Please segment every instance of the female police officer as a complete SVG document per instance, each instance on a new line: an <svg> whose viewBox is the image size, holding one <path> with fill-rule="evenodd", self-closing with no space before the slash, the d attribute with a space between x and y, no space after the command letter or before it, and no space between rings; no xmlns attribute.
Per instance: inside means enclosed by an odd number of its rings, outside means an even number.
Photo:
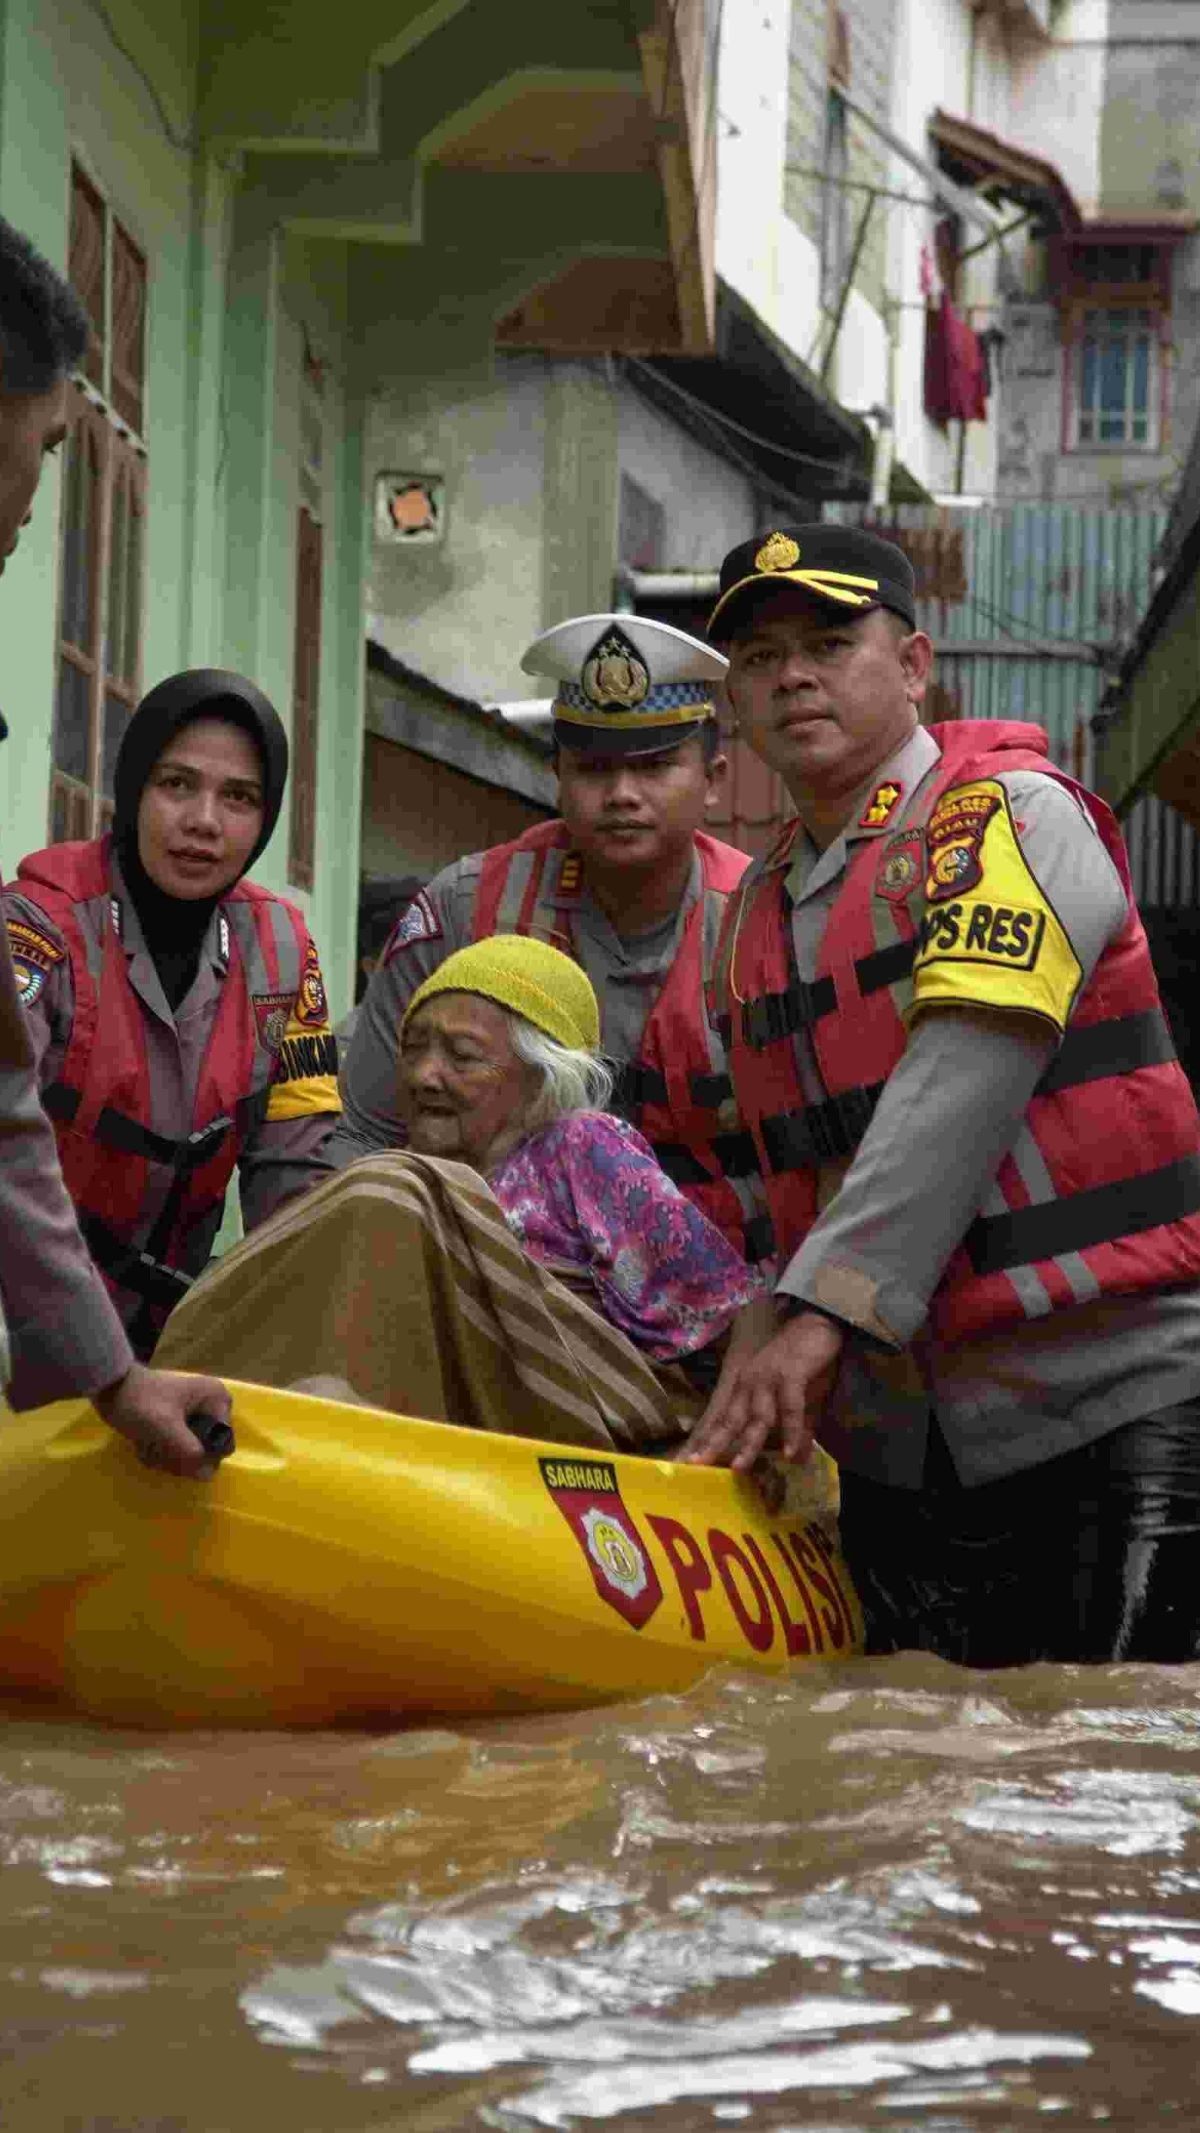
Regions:
<svg viewBox="0 0 1200 2133"><path fill-rule="evenodd" d="M276 712L257 688L235 673L198 669L165 680L143 700L123 736L115 765L113 834L96 841L55 845L26 858L2 900L20 996L29 1017L44 1104L54 1123L63 1170L85 1237L139 1354L148 1355L170 1310L208 1258L235 1163L239 1166L243 1217L249 1228L321 1174L314 1160L338 1113L336 1058L316 952L297 908L243 878L269 840L280 810L287 770L287 739Z"/></svg>

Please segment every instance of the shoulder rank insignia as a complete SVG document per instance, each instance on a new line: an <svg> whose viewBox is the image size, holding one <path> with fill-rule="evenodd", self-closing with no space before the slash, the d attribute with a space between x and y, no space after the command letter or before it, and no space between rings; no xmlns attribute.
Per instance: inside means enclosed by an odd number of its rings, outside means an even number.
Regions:
<svg viewBox="0 0 1200 2133"><path fill-rule="evenodd" d="M895 781L885 781L876 787L859 819L858 827L864 829L880 829L886 826L894 813L903 793L903 785Z"/></svg>

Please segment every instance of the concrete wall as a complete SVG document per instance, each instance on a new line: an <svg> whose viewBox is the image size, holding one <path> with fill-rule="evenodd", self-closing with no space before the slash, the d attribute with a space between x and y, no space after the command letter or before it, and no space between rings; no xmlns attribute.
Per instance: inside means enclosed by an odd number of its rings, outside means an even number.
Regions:
<svg viewBox="0 0 1200 2133"><path fill-rule="evenodd" d="M1200 209L1200 15L1191 0L1110 0L1101 162L1103 204L1108 210L1141 210L1152 204Z"/></svg>
<svg viewBox="0 0 1200 2133"><path fill-rule="evenodd" d="M716 255L718 274L748 302L762 320L789 345L805 355L817 324L818 261L815 244L806 232L800 245L797 228L785 215L785 165L788 159L791 0L741 0L723 11L719 61L718 178Z"/></svg>
<svg viewBox="0 0 1200 2133"><path fill-rule="evenodd" d="M1161 0L1068 0L1055 20L1055 45L1049 52L1023 58L1014 75L1014 128L1031 147L1052 143L1054 158L1085 209L1102 214L1137 214L1184 207L1200 213L1200 10L1188 5L1160 4ZM1200 416L1200 240L1192 236L1173 251L1170 341L1164 352L1166 372L1165 417L1157 451L1063 450L1064 351L1043 261L1027 260L1030 299L1008 305L1001 321L1010 338L1006 349L998 476L1001 495L1110 504L1157 504L1169 497Z"/></svg>
<svg viewBox="0 0 1200 2133"><path fill-rule="evenodd" d="M390 470L439 473L446 482L446 522L442 542L402 548L375 541L370 570L369 632L393 655L457 694L488 702L544 693L544 683L520 673L520 655L535 634L572 614L605 610L613 603L620 474L625 471L664 509L666 568L711 569L725 549L754 530L758 517L752 481L647 401L610 364L501 355L491 376L421 383L372 404L368 420L367 474Z"/></svg>
<svg viewBox="0 0 1200 2133"><path fill-rule="evenodd" d="M627 473L664 509L663 568L682 571L707 571L716 568L726 550L752 534L761 522L754 485L748 477L700 444L623 381L618 392L618 451L620 471Z"/></svg>
<svg viewBox="0 0 1200 2133"><path fill-rule="evenodd" d="M1011 138L1034 152L1051 157L1085 213L1095 213L1101 198L1101 141L1111 0L1060 0L1053 17L1053 45L1023 40L1013 50L1010 92Z"/></svg>
<svg viewBox="0 0 1200 2133"><path fill-rule="evenodd" d="M437 473L446 480L446 531L440 544L400 548L373 541L369 577L369 631L394 655L461 695L491 700L537 693L537 685L520 674L518 662L525 645L544 626L542 570L548 366L540 356L499 358L494 376L416 382L401 395L374 400L367 416L367 480L386 470Z"/></svg>
<svg viewBox="0 0 1200 2133"><path fill-rule="evenodd" d="M923 407L925 308L920 279L921 246L931 247L938 211L896 203L890 213L890 282L896 305L896 455L914 479L935 494L955 489L958 424L942 430L928 420ZM896 37L891 123L894 130L923 155L929 157L928 121L935 107L968 117L973 80L970 11L960 0L901 0ZM969 431L963 489L986 491L990 487L990 426L972 425ZM893 158L889 183L897 190L921 198L924 188L911 167ZM970 299L990 296L990 271L971 277L963 294ZM974 69L977 86L986 69ZM971 313L972 324L987 323Z"/></svg>
<svg viewBox="0 0 1200 2133"><path fill-rule="evenodd" d="M822 167L828 76L827 0L793 0L789 49L787 159L784 192L787 213L814 245L821 243L822 181L805 173ZM849 88L853 98L881 120L887 121L891 104L897 0L842 0L849 45ZM883 306L886 270L886 217L878 201L871 215L855 278L857 292L877 313ZM888 151L877 135L851 114L848 129L848 178L864 185L887 183ZM852 239L869 196L864 191L850 190L847 216Z"/></svg>

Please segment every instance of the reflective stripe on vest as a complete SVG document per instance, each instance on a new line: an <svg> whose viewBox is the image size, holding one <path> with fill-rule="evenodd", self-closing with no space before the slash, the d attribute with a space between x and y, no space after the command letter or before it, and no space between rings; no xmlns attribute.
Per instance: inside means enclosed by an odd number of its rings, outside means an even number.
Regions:
<svg viewBox="0 0 1200 2133"><path fill-rule="evenodd" d="M930 1313L939 1338L961 1339L1115 1290L1130 1292L1193 1279L1200 1273L1200 1121L1163 1017L1143 929L1131 902L1129 919L1102 955L975 1222L949 1264ZM912 998L912 962L925 906L923 865L906 896L881 895L877 879L881 846L899 832L923 832L939 798L948 788L1028 767L1054 777L1086 805L1128 889L1128 869L1120 836L1106 808L1048 763L1040 729L964 723L933 730L943 754L884 838L858 845L825 928L815 979L804 984L795 971L789 906L783 886L790 855L785 844L731 900L713 983L742 1111L755 1138L783 1255L794 1254L817 1218L820 1165L852 1158L906 1041L903 1013ZM805 1102L798 1041L829 1094L821 1103ZM1148 1144L1159 1159L1143 1171L1131 1167Z"/></svg>
<svg viewBox="0 0 1200 2133"><path fill-rule="evenodd" d="M279 1053L265 1041L254 1010L253 997L297 997L303 970L305 931L298 912L253 884L238 884L220 904L221 948L229 966L197 1082L191 1131L176 1141L153 1130L143 1010L129 982L109 876L108 839L92 844L54 846L23 861L13 888L54 922L68 950L74 988L73 1027L58 1079L42 1095L55 1127L64 1176L97 1262L114 1287L134 1290L164 1313L190 1268L189 1241L218 1211L242 1147L265 1116ZM146 1206L154 1172L158 1172L155 1214ZM171 1173L165 1202L161 1193L162 1172Z"/></svg>
<svg viewBox="0 0 1200 2133"><path fill-rule="evenodd" d="M729 894L750 863L746 856L700 833L695 839L702 870L702 893L686 920L676 957L646 1022L638 1060L621 1064L614 1083L613 1107L644 1133L666 1173L749 1260L770 1258L774 1240L757 1183L757 1158L752 1137L740 1127L722 1041L707 1019L706 994ZM472 939L503 931L533 934L577 957L572 911L581 889L580 864L561 821L537 824L518 839L485 853L472 918Z"/></svg>

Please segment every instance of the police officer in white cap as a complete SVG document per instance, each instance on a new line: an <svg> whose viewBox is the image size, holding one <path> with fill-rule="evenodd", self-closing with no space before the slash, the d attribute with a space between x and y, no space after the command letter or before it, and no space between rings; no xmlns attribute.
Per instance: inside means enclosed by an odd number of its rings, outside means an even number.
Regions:
<svg viewBox="0 0 1200 2133"><path fill-rule="evenodd" d="M723 655L669 625L626 614L601 614L567 620L539 636L523 656L522 670L555 682L554 722L561 814L508 843L458 860L431 880L400 917L369 987L342 1074L344 1119L323 1153L338 1166L402 1140L395 1099L399 1026L412 993L452 951L488 934L513 931L542 937L577 957L601 1001L603 1050L621 1069L614 1106L639 1127L677 1183L751 1260L766 1257L771 1246L750 1139L740 1131L721 1045L706 1014L705 988L726 899L749 864L746 855L708 836L702 826L716 803L725 768L713 697L727 667Z"/></svg>

